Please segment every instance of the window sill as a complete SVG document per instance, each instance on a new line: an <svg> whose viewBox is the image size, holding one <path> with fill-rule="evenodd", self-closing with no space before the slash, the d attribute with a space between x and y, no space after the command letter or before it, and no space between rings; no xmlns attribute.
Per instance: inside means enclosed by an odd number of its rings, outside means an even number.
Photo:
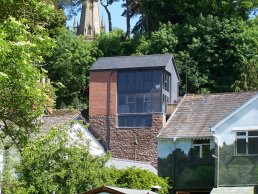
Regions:
<svg viewBox="0 0 258 194"><path fill-rule="evenodd" d="M149 126L137 127L121 127L117 126L116 129L150 129L153 128Z"/></svg>

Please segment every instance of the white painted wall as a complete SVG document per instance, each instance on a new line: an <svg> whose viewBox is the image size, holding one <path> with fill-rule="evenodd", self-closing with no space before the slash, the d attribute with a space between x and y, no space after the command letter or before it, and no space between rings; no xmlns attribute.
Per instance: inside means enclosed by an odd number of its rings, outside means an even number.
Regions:
<svg viewBox="0 0 258 194"><path fill-rule="evenodd" d="M246 106L245 107L230 118L215 128L215 137L217 137L217 142L220 147L223 145L223 142L227 145L233 144L235 140L235 135L237 130L258 130L258 98L256 98L256 99Z"/></svg>

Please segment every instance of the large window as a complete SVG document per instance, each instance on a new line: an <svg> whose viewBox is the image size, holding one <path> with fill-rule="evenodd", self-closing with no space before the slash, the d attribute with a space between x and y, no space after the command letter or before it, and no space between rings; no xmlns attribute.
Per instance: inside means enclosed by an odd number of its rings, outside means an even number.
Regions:
<svg viewBox="0 0 258 194"><path fill-rule="evenodd" d="M118 123L119 127L151 127L151 113L156 112L161 112L162 108L161 106L162 100L162 70L140 70L138 71L122 71L118 72Z"/></svg>
<svg viewBox="0 0 258 194"><path fill-rule="evenodd" d="M258 130L256 131L242 131L236 132L236 155L251 155L258 154Z"/></svg>

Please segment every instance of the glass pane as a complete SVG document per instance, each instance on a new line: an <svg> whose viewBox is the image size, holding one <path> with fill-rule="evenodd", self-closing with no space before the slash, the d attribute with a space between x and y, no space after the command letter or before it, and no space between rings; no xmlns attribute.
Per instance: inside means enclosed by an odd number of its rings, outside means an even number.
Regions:
<svg viewBox="0 0 258 194"><path fill-rule="evenodd" d="M127 75L127 82L128 90L131 90L135 89L135 84L136 86L135 81L135 73L133 72L128 72Z"/></svg>
<svg viewBox="0 0 258 194"><path fill-rule="evenodd" d="M145 94L141 93L137 93L139 94L136 94L136 112L138 113L142 113L143 111L143 103L144 105L143 100L143 95Z"/></svg>
<svg viewBox="0 0 258 194"><path fill-rule="evenodd" d="M160 96L161 96L159 91L152 94L152 112L161 112L161 100Z"/></svg>
<svg viewBox="0 0 258 194"><path fill-rule="evenodd" d="M156 89L161 89L161 71L153 71L153 88Z"/></svg>
<svg viewBox="0 0 258 194"><path fill-rule="evenodd" d="M209 158L211 155L210 145L203 145L202 148L202 158Z"/></svg>
<svg viewBox="0 0 258 194"><path fill-rule="evenodd" d="M118 119L118 126L123 127L125 127L125 117L123 116L119 116Z"/></svg>
<svg viewBox="0 0 258 194"><path fill-rule="evenodd" d="M147 102L151 102L151 93L148 93L144 94L144 101Z"/></svg>
<svg viewBox="0 0 258 194"><path fill-rule="evenodd" d="M143 117L139 116L136 116L136 120L135 125L136 127L140 127L144 126L144 121Z"/></svg>
<svg viewBox="0 0 258 194"><path fill-rule="evenodd" d="M194 146L193 149L193 159L196 160L200 158L200 146Z"/></svg>
<svg viewBox="0 0 258 194"><path fill-rule="evenodd" d="M135 101L135 95L129 94L127 98L127 102L130 103L134 103Z"/></svg>
<svg viewBox="0 0 258 194"><path fill-rule="evenodd" d="M133 103L127 103L127 113L135 113L135 104Z"/></svg>
<svg viewBox="0 0 258 194"><path fill-rule="evenodd" d="M118 112L121 113L125 113L126 111L126 95L124 95L120 94L118 100Z"/></svg>
<svg viewBox="0 0 258 194"><path fill-rule="evenodd" d="M139 92L140 91L143 89L143 72L136 72L136 88Z"/></svg>
<svg viewBox="0 0 258 194"><path fill-rule="evenodd" d="M237 132L237 136L246 136L246 132Z"/></svg>
<svg viewBox="0 0 258 194"><path fill-rule="evenodd" d="M237 139L236 142L236 148L237 154L246 154L246 139Z"/></svg>
<svg viewBox="0 0 258 194"><path fill-rule="evenodd" d="M127 116L126 119L126 126L129 127L134 127L135 126L134 121L134 117L132 116Z"/></svg>
<svg viewBox="0 0 258 194"><path fill-rule="evenodd" d="M151 127L152 125L152 119L151 115L147 115L149 116L144 116L144 126Z"/></svg>
<svg viewBox="0 0 258 194"><path fill-rule="evenodd" d="M249 131L248 134L248 136L258 136L258 131Z"/></svg>
<svg viewBox="0 0 258 194"><path fill-rule="evenodd" d="M150 102L144 102L144 112L148 113L152 112L152 103Z"/></svg>
<svg viewBox="0 0 258 194"><path fill-rule="evenodd" d="M121 92L121 90L126 90L126 83L127 85L126 77L126 73L121 73L121 71L118 75L118 88Z"/></svg>
<svg viewBox="0 0 258 194"><path fill-rule="evenodd" d="M258 138L249 138L248 141L248 154L258 154Z"/></svg>

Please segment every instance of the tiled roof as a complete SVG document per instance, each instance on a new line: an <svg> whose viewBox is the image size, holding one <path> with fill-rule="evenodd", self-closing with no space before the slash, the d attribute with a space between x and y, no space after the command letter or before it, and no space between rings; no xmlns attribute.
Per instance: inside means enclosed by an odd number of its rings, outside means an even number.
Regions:
<svg viewBox="0 0 258 194"><path fill-rule="evenodd" d="M137 161L122 159L113 158L109 160L106 165L109 166L113 166L118 169L123 169L131 167L141 168L139 169L147 170L155 174L157 174L157 169L155 168L150 164L146 162Z"/></svg>
<svg viewBox="0 0 258 194"><path fill-rule="evenodd" d="M179 104L175 111L171 116L167 124L158 136L161 138L192 137L209 137L213 135L213 132L210 131L210 127L211 127L234 111L251 98L257 94L257 92L245 92L241 93L223 93L203 95L189 94L184 96L182 100Z"/></svg>
<svg viewBox="0 0 258 194"><path fill-rule="evenodd" d="M100 57L93 65L90 69L91 71L100 70L119 69L139 68L163 67L165 67L172 58L172 54L157 54L155 55L133 56L129 56L109 57Z"/></svg>
<svg viewBox="0 0 258 194"><path fill-rule="evenodd" d="M223 187L213 188L213 191L212 189L211 194L238 194L236 193L243 194L253 194L254 192L254 187L250 186L251 187Z"/></svg>
<svg viewBox="0 0 258 194"><path fill-rule="evenodd" d="M42 118L43 121L42 126L43 131L47 131L48 130L52 127L57 126L59 126L70 123L71 122L75 119L76 119L80 116L80 112L79 111L71 110L61 110L53 112L53 114L44 116Z"/></svg>
<svg viewBox="0 0 258 194"><path fill-rule="evenodd" d="M97 194L102 193L119 194L158 194L149 190L130 189L126 188L115 187L105 186L104 185L102 186L94 189L84 193L85 194Z"/></svg>

